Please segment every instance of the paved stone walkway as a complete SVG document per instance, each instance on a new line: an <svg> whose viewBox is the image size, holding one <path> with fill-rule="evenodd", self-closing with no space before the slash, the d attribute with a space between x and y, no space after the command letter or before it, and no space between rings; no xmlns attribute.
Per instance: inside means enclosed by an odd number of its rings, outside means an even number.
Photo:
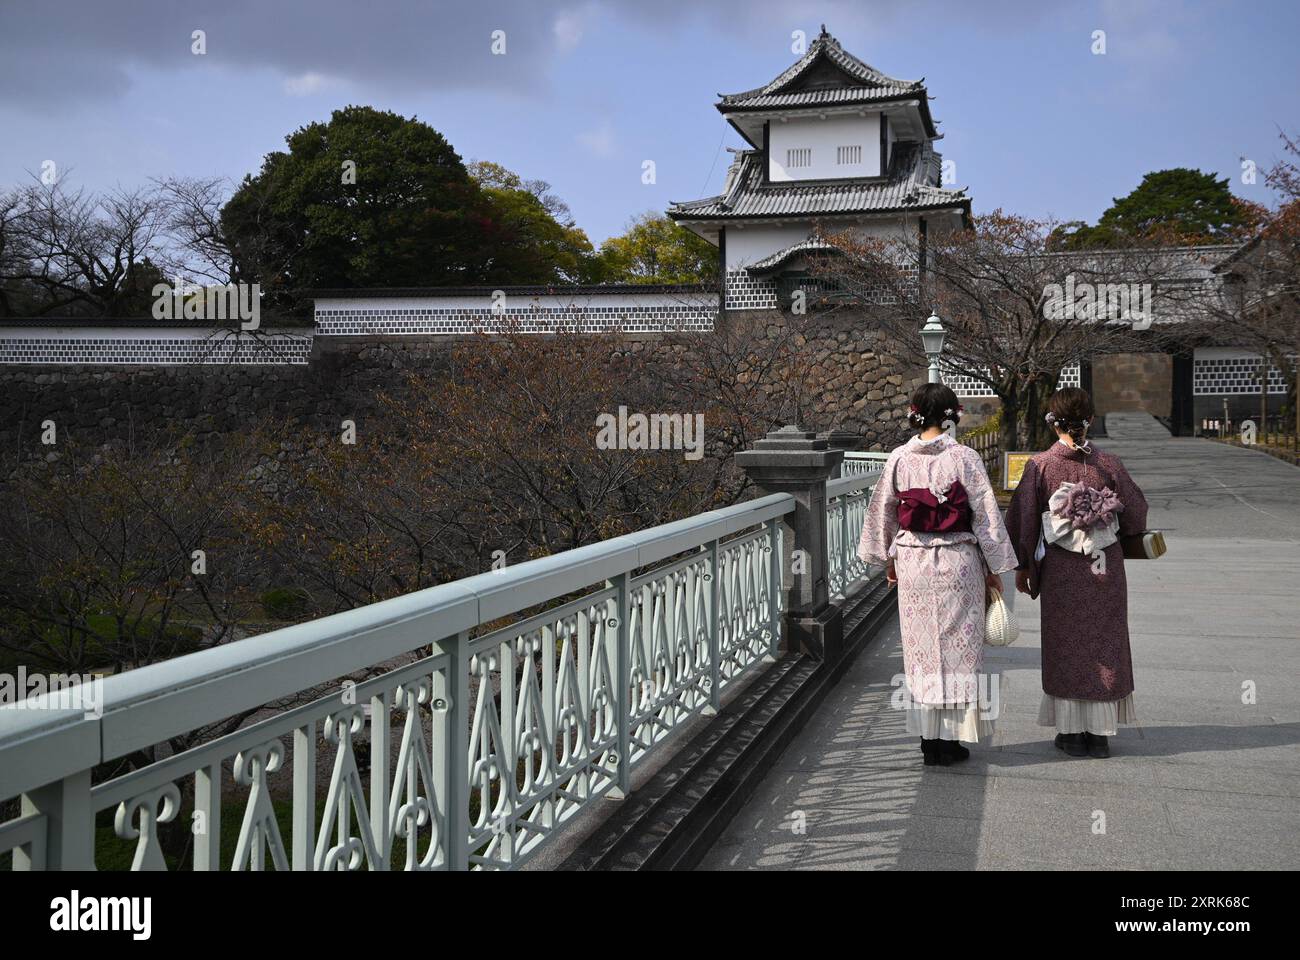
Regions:
<svg viewBox="0 0 1300 960"><path fill-rule="evenodd" d="M1121 728L1109 760L1069 759L1051 745L1052 730L1035 725L1041 691L1037 603L1019 596L1020 643L986 656L986 668L1001 677L1002 712L994 742L973 747L969 762L946 768L923 768L917 740L905 733L900 712L890 708L891 680L903 669L896 624L857 661L704 861L705 869L1298 869L1300 857L1300 470L1263 454L1193 438L1172 438L1147 415L1111 415L1104 447L1122 456L1151 502L1150 526L1166 530L1170 553L1158 561L1129 564L1130 616L1139 726ZM1256 704L1242 704L1244 684L1256 689Z"/></svg>

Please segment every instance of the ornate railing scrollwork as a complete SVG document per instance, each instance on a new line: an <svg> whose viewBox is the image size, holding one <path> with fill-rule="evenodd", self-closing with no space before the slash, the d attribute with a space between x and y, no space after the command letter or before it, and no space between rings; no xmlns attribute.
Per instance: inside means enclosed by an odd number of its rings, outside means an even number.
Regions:
<svg viewBox="0 0 1300 960"><path fill-rule="evenodd" d="M180 790L176 783L168 782L119 804L114 819L114 830L117 836L125 840L138 839L132 866L132 871L166 871L167 867L157 832L157 824L171 822L180 808Z"/></svg>
<svg viewBox="0 0 1300 960"><path fill-rule="evenodd" d="M614 791L630 791L633 771L690 721L718 709L728 687L774 655L780 632L781 518L796 510L793 496L775 494L576 551L570 565L559 556L517 565L499 575L448 584L223 646L174 663L132 671L131 683L106 682L105 719L85 719L81 753L106 761L153 752L153 762L94 784L87 769L66 771L58 790L30 793L48 783L19 784L25 811L0 824L0 852L12 851L16 868L95 864L96 849L130 857L132 870L164 870L186 855L195 870L516 869L544 848L574 817ZM84 822L86 841L77 852L47 842L51 826L67 809ZM252 719L228 733L177 750L184 737L242 714ZM11 735L0 724L0 763L29 749L30 734ZM223 803L239 812L237 837L222 844ZM95 816L112 810L115 837L95 837ZM176 820L191 811L193 821L184 837Z"/></svg>

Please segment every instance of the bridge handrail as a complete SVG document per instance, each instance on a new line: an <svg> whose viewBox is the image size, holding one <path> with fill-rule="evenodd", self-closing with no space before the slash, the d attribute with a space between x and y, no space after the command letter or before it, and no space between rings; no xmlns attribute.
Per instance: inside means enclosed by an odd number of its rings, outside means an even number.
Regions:
<svg viewBox="0 0 1300 960"><path fill-rule="evenodd" d="M848 451L842 463L842 476L826 482L826 512L829 589L832 597L842 597L850 586L867 574L869 567L857 557L857 548L871 491L874 487L889 456L887 452L865 451Z"/></svg>
<svg viewBox="0 0 1300 960"><path fill-rule="evenodd" d="M66 833L49 852L56 865L93 865L93 810L118 802L118 836L138 839L136 869L163 864L154 827L180 804L176 780L194 774L196 799L219 806L222 763L235 761L236 777L257 779L286 760L279 737L289 733L314 757L315 731L321 730L351 756L351 733L369 725L382 746L387 743L389 713L438 699L448 717L437 721L446 748L431 774L441 785L442 847L430 856L443 866L513 866L548 838L556 825L585 803L559 782L584 777L586 801L612 789L630 790L629 769L690 716L718 707L721 688L778 649L781 578L779 518L795 510L794 496L772 495L270 632L106 678L97 697L98 716L56 711L53 697L36 698L19 710L0 710L0 800L24 794L23 816L0 824L0 853L13 848L31 869L46 857L27 841L46 816ZM551 771L548 795L520 799L510 842L488 840L474 865L470 852L496 824L498 809L480 808L480 822L467 824L469 783L459 777L465 762L483 778L518 747L477 743L479 714L470 719L470 671L482 686L500 676L500 727L520 725L512 704L536 695L547 701L541 739L568 734L559 725L586 722L565 714L565 669L582 671L580 706L609 737L592 734L582 770ZM292 729L263 720L270 740L250 749L247 728L90 788L90 767L425 648L435 655L361 684L372 696L365 714L324 698L294 711ZM375 823L365 859L386 864L394 818L408 809L379 810L373 801ZM350 847L309 847L295 834L294 867L307 870L351 858ZM470 632L603 582L603 586L555 609L473 638ZM666 617L691 669L655 660ZM298 798L299 770L295 765L294 824L315 835L315 807ZM221 856L216 841L195 844L195 868L212 869ZM266 834L242 839L238 856L257 856L271 844ZM534 692L526 665L540 656L544 690ZM548 809L534 825L523 800ZM378 786L386 809L397 783ZM69 824L68 809L78 810L86 822ZM668 692L666 679L695 687ZM495 789L518 792L504 775ZM389 760L374 760L385 777ZM601 686L600 668L614 674ZM629 704L630 684L639 695Z"/></svg>
<svg viewBox="0 0 1300 960"><path fill-rule="evenodd" d="M847 451L842 462L841 471L842 477L879 472L889 455L887 452L869 451Z"/></svg>
<svg viewBox="0 0 1300 960"><path fill-rule="evenodd" d="M624 573L662 561L681 552L793 511L793 497L776 494L397 597L133 670L104 680L104 760L114 759L143 746L366 667ZM277 665L304 671L279 674L286 680L252 688L246 671ZM163 724L155 712L174 701L176 709L162 714L173 722ZM419 631L434 617L439 618L436 633ZM152 722L136 730L142 708ZM339 644L347 645L334 657L322 660ZM371 647L355 641L372 633Z"/></svg>

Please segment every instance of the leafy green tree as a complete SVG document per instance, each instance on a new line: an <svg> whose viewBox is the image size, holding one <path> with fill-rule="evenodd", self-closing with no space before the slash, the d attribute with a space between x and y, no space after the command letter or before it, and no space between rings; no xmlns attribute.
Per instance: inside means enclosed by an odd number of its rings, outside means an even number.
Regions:
<svg viewBox="0 0 1300 960"><path fill-rule="evenodd" d="M1104 212L1095 226L1067 224L1052 238L1052 247L1063 250L1121 247L1150 242L1191 245L1232 242L1249 238L1258 220L1255 208L1233 196L1228 187L1228 179L1188 168L1175 168L1146 174L1138 187L1126 196L1114 199L1112 206Z"/></svg>
<svg viewBox="0 0 1300 960"><path fill-rule="evenodd" d="M261 282L264 295L277 305L294 301L299 290L316 287L452 285L507 278L489 277L490 251L486 248L491 207L446 139L426 123L369 107L351 106L335 111L328 122L308 124L286 137L288 150L268 153L258 174L247 176L222 211L222 228L232 249L238 276Z"/></svg>
<svg viewBox="0 0 1300 960"><path fill-rule="evenodd" d="M624 235L607 239L601 246L602 279L607 282L652 283L715 283L718 275L718 250L712 244L660 214L647 212L632 219Z"/></svg>
<svg viewBox="0 0 1300 960"><path fill-rule="evenodd" d="M575 226L569 207L552 192L549 184L541 180L526 181L501 165L488 161L475 161L469 165L469 174L486 196L491 212L486 231L487 248L489 253L488 272L494 278L524 283L587 282L595 279L594 250L584 231Z"/></svg>
<svg viewBox="0 0 1300 960"><path fill-rule="evenodd" d="M575 221L567 204L553 192L550 183L541 179L526 180L502 165L491 161L475 160L466 165L469 175L482 189L514 190L526 192L538 200L552 218L565 227L572 227Z"/></svg>

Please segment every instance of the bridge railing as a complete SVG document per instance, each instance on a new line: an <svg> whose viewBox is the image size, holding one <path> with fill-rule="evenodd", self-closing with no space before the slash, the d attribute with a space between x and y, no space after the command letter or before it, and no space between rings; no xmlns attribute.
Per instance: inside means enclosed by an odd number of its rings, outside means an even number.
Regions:
<svg viewBox="0 0 1300 960"><path fill-rule="evenodd" d="M882 469L889 456L888 452L864 451L847 451L842 462L841 477L846 477L864 474L878 474Z"/></svg>
<svg viewBox="0 0 1300 960"><path fill-rule="evenodd" d="M831 597L842 597L849 586L867 574L868 566L857 557L857 549L871 493L888 457L888 453L851 451L845 453L840 478L828 481L826 486L827 502L826 514L828 555L828 584Z"/></svg>
<svg viewBox="0 0 1300 960"><path fill-rule="evenodd" d="M59 709L51 696L0 712L0 800L21 798L17 814L0 823L0 855L11 854L14 869L94 869L97 849L118 840L136 870L178 868L163 839L191 835L186 858L194 870L514 869L554 841L573 817L605 796L627 795L633 771L691 718L718 710L722 691L778 652L782 630L782 518L795 509L794 496L778 494L238 641L104 679L93 710ZM247 712L244 726L188 748L181 738ZM94 767L130 757L129 771L92 783ZM97 837L96 821L111 814L111 835ZM222 817L227 804L238 805L240 817Z"/></svg>

